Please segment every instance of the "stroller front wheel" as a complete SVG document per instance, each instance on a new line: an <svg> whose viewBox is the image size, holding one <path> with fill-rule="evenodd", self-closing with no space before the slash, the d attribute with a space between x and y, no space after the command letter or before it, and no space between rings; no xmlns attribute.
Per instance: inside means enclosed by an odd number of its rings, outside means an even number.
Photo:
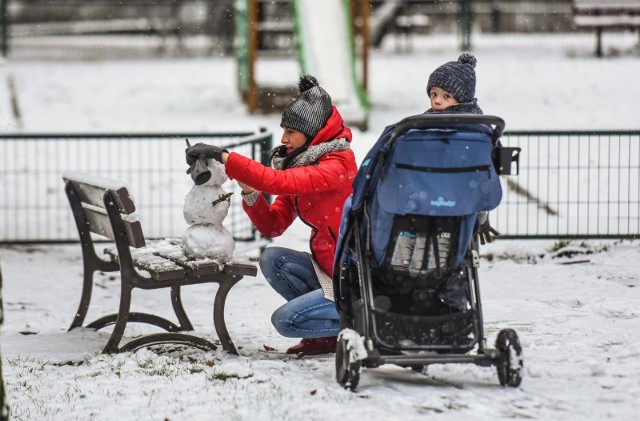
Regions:
<svg viewBox="0 0 640 421"><path fill-rule="evenodd" d="M352 358L351 354L354 350L349 350L347 346L347 339L343 337L340 337L337 343L335 360L336 364L336 378L339 384L346 389L355 390L358 384L360 375L361 362Z"/></svg>

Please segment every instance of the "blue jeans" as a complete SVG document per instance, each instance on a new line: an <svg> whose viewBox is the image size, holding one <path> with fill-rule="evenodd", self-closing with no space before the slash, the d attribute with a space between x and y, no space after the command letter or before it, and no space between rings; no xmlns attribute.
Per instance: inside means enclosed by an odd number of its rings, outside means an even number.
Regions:
<svg viewBox="0 0 640 421"><path fill-rule="evenodd" d="M261 254L259 263L262 272L268 282L287 302L273 313L271 320L273 325L280 334L286 337L311 338L335 336L340 332L339 316L334 302L325 298L309 254L281 247L269 247Z"/></svg>

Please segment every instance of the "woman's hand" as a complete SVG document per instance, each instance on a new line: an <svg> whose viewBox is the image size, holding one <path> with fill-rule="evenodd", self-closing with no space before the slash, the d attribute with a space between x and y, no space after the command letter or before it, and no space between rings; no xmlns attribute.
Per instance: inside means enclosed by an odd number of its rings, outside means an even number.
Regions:
<svg viewBox="0 0 640 421"><path fill-rule="evenodd" d="M256 190L246 184L236 180L239 186L242 188L243 192L245 195L253 193Z"/></svg>
<svg viewBox="0 0 640 421"><path fill-rule="evenodd" d="M191 166L198 159L202 157L209 159L214 159L220 163L225 164L229 154L227 150L216 146L200 143L188 147L185 151L186 158L187 164Z"/></svg>

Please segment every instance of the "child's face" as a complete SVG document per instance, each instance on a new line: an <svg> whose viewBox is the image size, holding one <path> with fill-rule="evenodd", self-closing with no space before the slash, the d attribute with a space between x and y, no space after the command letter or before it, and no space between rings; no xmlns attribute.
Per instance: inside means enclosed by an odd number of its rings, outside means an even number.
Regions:
<svg viewBox="0 0 640 421"><path fill-rule="evenodd" d="M453 96L446 91L438 87L432 87L429 93L429 96L431 107L434 111L442 111L453 105L460 103Z"/></svg>

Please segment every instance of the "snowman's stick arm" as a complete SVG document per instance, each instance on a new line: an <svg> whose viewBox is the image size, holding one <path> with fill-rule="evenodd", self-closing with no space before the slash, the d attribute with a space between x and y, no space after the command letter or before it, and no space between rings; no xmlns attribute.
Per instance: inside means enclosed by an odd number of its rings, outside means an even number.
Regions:
<svg viewBox="0 0 640 421"><path fill-rule="evenodd" d="M212 206L216 206L217 204L222 202L225 201L230 201L230 198L233 194L233 192L229 192L221 195L217 199L212 202Z"/></svg>

